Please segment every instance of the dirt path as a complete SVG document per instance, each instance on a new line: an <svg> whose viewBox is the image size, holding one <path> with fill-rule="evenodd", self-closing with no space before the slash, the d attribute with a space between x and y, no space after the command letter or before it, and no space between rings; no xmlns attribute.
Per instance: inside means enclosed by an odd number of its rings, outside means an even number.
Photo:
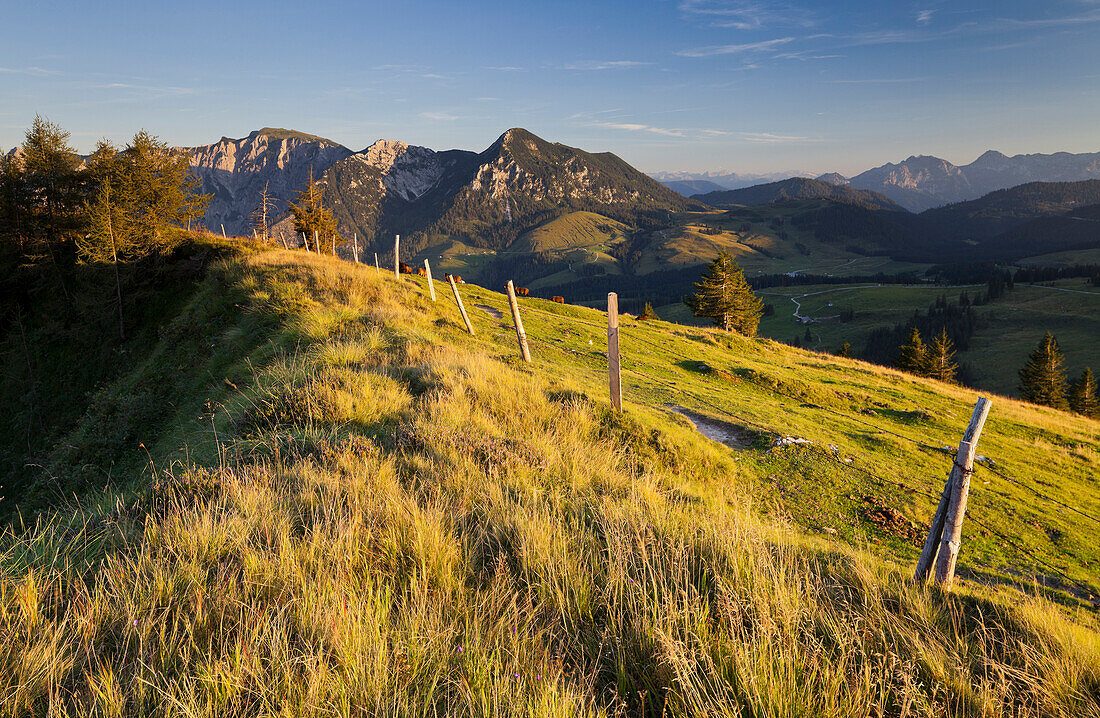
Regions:
<svg viewBox="0 0 1100 718"><path fill-rule="evenodd" d="M755 437L754 433L740 426L708 417L680 406L668 405L668 409L687 418L693 425L696 430L707 438L725 445L733 449L742 450L750 448Z"/></svg>
<svg viewBox="0 0 1100 718"><path fill-rule="evenodd" d="M496 319L501 319L503 316L502 312L491 306L482 304L474 304L473 306L480 309L484 311Z"/></svg>

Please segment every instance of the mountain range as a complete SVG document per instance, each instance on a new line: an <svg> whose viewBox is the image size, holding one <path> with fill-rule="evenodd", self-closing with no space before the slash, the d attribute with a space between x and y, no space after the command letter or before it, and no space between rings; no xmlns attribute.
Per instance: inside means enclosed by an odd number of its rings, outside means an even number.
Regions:
<svg viewBox="0 0 1100 718"><path fill-rule="evenodd" d="M557 215L582 210L643 226L661 217L699 205L653 180L611 153L593 153L546 141L519 127L508 130L482 153L460 150L437 151L392 140L380 140L358 153L324 138L286 130L266 128L236 140L225 138L212 145L188 148L193 173L202 181L202 191L213 195L205 220L208 229L240 234L248 231L250 215L265 185L283 211L312 173L323 184L325 201L334 212L342 235L357 234L367 241L396 234L415 235L422 244L437 235L464 235L472 245L501 249L525 231ZM276 234L294 232L286 217L275 228Z"/></svg>
<svg viewBox="0 0 1100 718"><path fill-rule="evenodd" d="M856 189L873 191L884 195L909 211L916 212L945 205L979 198L991 192L1033 182L1071 182L1090 179L1100 179L1100 153L1086 153L1020 154L1010 157L991 149L969 164L958 166L935 156L912 156L899 163L890 163L870 169L849 178L835 172L820 175L816 179L838 185L848 185ZM737 189L707 175L689 176L672 176L665 172L653 175L677 191L690 190L694 185L685 184L685 180L708 180L721 185L721 189ZM707 185L696 194L715 192L717 188ZM737 177L737 175L718 175L718 177ZM788 175L770 179L785 179Z"/></svg>

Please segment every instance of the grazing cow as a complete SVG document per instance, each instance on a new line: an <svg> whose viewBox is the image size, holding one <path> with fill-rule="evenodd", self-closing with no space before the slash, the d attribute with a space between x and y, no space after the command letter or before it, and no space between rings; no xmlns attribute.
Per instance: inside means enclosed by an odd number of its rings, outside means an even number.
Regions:
<svg viewBox="0 0 1100 718"><path fill-rule="evenodd" d="M550 301L561 304L565 304L565 301L563 297L559 296L553 296Z"/></svg>
<svg viewBox="0 0 1100 718"><path fill-rule="evenodd" d="M461 276L455 275L453 280L457 283L465 283Z"/></svg>
<svg viewBox="0 0 1100 718"><path fill-rule="evenodd" d="M412 274L412 269L408 265L403 262L399 262L399 270L401 274Z"/></svg>
<svg viewBox="0 0 1100 718"><path fill-rule="evenodd" d="M425 268L423 267L418 267L416 271L417 275L422 276L427 276L427 272Z"/></svg>
<svg viewBox="0 0 1100 718"><path fill-rule="evenodd" d="M529 296L529 289L525 287L515 287L515 293L517 296L521 296L525 297Z"/></svg>

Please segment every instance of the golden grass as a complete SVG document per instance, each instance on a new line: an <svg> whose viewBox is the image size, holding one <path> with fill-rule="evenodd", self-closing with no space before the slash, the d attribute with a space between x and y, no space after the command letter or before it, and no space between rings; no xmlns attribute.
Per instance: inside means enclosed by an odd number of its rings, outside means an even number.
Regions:
<svg viewBox="0 0 1100 718"><path fill-rule="evenodd" d="M463 344L461 333L433 325L419 298L400 298L395 281L303 253L269 252L246 258L236 272L257 313L278 316L296 346L263 369L219 415L220 464L162 470L151 490L111 509L43 520L33 529L4 541L0 563L0 716L131 715L763 716L1100 716L1100 648L1096 635L1035 598L1007 601L913 586L899 569L846 548L811 546L786 527L759 519L749 504L739 463L643 406L620 418L578 392L569 379L510 365Z"/></svg>

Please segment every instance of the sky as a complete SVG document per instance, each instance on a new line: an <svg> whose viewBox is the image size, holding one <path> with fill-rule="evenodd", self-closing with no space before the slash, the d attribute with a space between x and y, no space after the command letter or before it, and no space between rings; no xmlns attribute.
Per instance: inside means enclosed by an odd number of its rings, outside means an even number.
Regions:
<svg viewBox="0 0 1100 718"><path fill-rule="evenodd" d="M18 144L36 112L68 129L78 150L87 152L101 136L122 143L143 127L173 145L202 145L268 126L298 129L360 150L381 137L439 149L484 149L509 127L524 127L547 139L595 151L612 151L644 171L856 172L915 154L932 154L963 165L989 149L1015 153L1100 150L1100 0L879 0L697 0L448 2L432 0L373 2L64 2L0 0L0 149Z"/></svg>

